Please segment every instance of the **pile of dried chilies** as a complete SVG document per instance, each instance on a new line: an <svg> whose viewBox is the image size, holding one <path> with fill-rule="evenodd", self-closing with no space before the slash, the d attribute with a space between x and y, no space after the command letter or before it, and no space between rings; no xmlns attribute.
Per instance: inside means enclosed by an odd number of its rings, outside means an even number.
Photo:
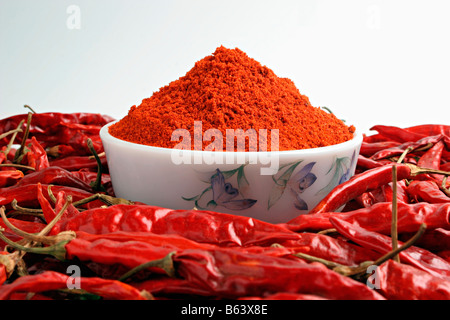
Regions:
<svg viewBox="0 0 450 320"><path fill-rule="evenodd" d="M335 188L309 215L302 215L284 224L272 224L245 217L198 210L174 210L137 203L115 197L99 134L100 127L113 120L107 116L85 113L71 114L30 112L0 120L0 243L0 299L118 299L231 299L250 300L361 299L374 300L397 299L450 299L450 193L447 178L450 167L450 126L426 125L408 128L377 126L372 129L379 133L364 138L356 174L352 179Z"/></svg>

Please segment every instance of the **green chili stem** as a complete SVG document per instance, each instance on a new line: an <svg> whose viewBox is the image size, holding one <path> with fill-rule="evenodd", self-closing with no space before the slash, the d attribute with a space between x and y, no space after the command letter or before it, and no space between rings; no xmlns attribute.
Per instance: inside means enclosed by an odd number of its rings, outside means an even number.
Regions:
<svg viewBox="0 0 450 320"><path fill-rule="evenodd" d="M0 167L12 167L16 168L29 170L34 171L35 171L35 168L28 166L19 164L9 163L2 163L4 164L0 164Z"/></svg>
<svg viewBox="0 0 450 320"><path fill-rule="evenodd" d="M414 148L410 146L411 147L406 148L404 152L402 154L397 161L397 163L402 163L407 154L413 150Z"/></svg>
<svg viewBox="0 0 450 320"><path fill-rule="evenodd" d="M13 135L10 140L8 144L6 149L1 151L2 152L7 156L10 151L12 146L14 143L16 137L19 131L15 132L14 131ZM24 120L21 120L19 124L15 130L20 129L20 132L24 132L23 131L21 128L24 122Z"/></svg>
<svg viewBox="0 0 450 320"><path fill-rule="evenodd" d="M293 253L294 256L304 259L311 262L318 262L323 264L327 267L331 269L341 266L343 266L343 265L327 260L309 255L304 253L299 253Z"/></svg>
<svg viewBox="0 0 450 320"><path fill-rule="evenodd" d="M14 129L0 135L0 139L2 139L10 135L15 133L16 134L24 131L20 128L15 128L17 129Z"/></svg>
<svg viewBox="0 0 450 320"><path fill-rule="evenodd" d="M20 147L16 152L14 157L13 162L16 163L20 162L24 148L25 148L26 141L28 138L31 124L32 114L30 111L28 114L26 129Z"/></svg>
<svg viewBox="0 0 450 320"><path fill-rule="evenodd" d="M128 278L140 271L153 267L159 268L163 269L166 273L168 275L171 277L175 277L175 269L174 269L172 257L175 253L176 252L171 252L173 253L170 253L165 257L161 259L150 261L146 263L140 265L130 270L119 278L118 280L123 282L124 281Z"/></svg>
<svg viewBox="0 0 450 320"><path fill-rule="evenodd" d="M36 114L36 112L33 108L28 105L24 105L24 109L25 108L29 109L32 113Z"/></svg>
<svg viewBox="0 0 450 320"><path fill-rule="evenodd" d="M330 233L334 233L338 231L334 228L329 228L331 229L320 230L322 231L317 232L317 234L320 234L325 235Z"/></svg>
<svg viewBox="0 0 450 320"><path fill-rule="evenodd" d="M7 238L3 233L4 229L0 227L0 239L7 243L11 247L17 250L29 253L42 254L52 255L59 260L65 260L66 251L64 246L70 241L62 241L57 244L53 246L45 247L30 247L25 245L21 245Z"/></svg>
<svg viewBox="0 0 450 320"><path fill-rule="evenodd" d="M11 223L6 216L3 206L0 210L0 214L3 221L8 228L18 235L30 241L44 243L48 245L53 245L63 240L69 240L75 237L75 232L72 231L62 232L55 236L42 236L26 232L18 228Z"/></svg>
<svg viewBox="0 0 450 320"><path fill-rule="evenodd" d="M17 211L30 215L37 216L43 218L42 209L38 209L26 208L21 207L17 204L17 200L15 199L13 199L13 201L11 203L12 208Z"/></svg>
<svg viewBox="0 0 450 320"><path fill-rule="evenodd" d="M446 171L439 170L435 169L425 168L418 167L412 164L407 164L409 163L405 164L410 168L411 172L411 176L416 176L420 174L437 174L446 176L450 176L450 172Z"/></svg>
<svg viewBox="0 0 450 320"><path fill-rule="evenodd" d="M97 163L97 168L98 166L96 181L91 184L92 188L97 191L101 191L106 192L105 188L103 187L101 183L102 173L102 164L100 159L93 145L92 141L89 137L87 140L87 145L90 150L95 158Z"/></svg>

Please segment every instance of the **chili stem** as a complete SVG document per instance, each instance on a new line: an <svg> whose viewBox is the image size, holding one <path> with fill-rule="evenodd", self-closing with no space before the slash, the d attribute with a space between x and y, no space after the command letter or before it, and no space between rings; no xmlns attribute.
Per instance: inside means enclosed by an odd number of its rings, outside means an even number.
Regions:
<svg viewBox="0 0 450 320"><path fill-rule="evenodd" d="M0 164L0 167L12 167L16 168L29 170L34 171L35 171L35 168L28 166L19 164L9 163L2 163L4 164Z"/></svg>
<svg viewBox="0 0 450 320"><path fill-rule="evenodd" d="M96 181L91 184L91 187L96 191L101 191L106 192L105 188L103 187L101 183L102 173L102 164L100 159L93 145L92 141L89 137L87 140L87 145L90 150L95 158L97 163L97 168L98 166Z"/></svg>
<svg viewBox="0 0 450 320"><path fill-rule="evenodd" d="M307 254L298 252L299 253L293 253L292 255L306 260L312 262L318 262L323 264L327 267L331 269L341 266L343 266L343 265L336 263L332 261L327 260L317 257L312 256Z"/></svg>
<svg viewBox="0 0 450 320"><path fill-rule="evenodd" d="M438 174L446 176L450 176L450 172L446 171L439 170L435 169L425 168L421 168L411 164L405 164L410 168L411 172L411 176L416 176L420 174Z"/></svg>
<svg viewBox="0 0 450 320"><path fill-rule="evenodd" d="M57 200L57 199L54 195L51 188L52 186L53 185L49 185L47 189L48 191L49 198L51 199L54 204L56 204Z"/></svg>
<svg viewBox="0 0 450 320"><path fill-rule="evenodd" d="M36 112L33 108L28 105L24 105L24 109L25 108L29 109L32 113L36 114Z"/></svg>
<svg viewBox="0 0 450 320"><path fill-rule="evenodd" d="M41 218L43 217L42 210L40 209L34 209L21 207L17 204L17 200L15 199L13 199L11 203L12 208L15 210L25 214L41 217Z"/></svg>
<svg viewBox="0 0 450 320"><path fill-rule="evenodd" d="M15 132L14 132L12 137L7 146L6 150L2 150L3 154L4 153L6 157L10 151L12 146L14 143L16 137L19 131ZM20 129L20 132L24 132L23 131L21 128L24 122L24 120L21 120L19 124L15 130Z"/></svg>
<svg viewBox="0 0 450 320"><path fill-rule="evenodd" d="M13 161L15 163L21 162L20 161L22 157L23 151L25 147L26 141L28 139L30 128L32 116L32 113L30 112L29 111L28 115L26 128L22 142L19 149L16 152Z"/></svg>
<svg viewBox="0 0 450 320"><path fill-rule="evenodd" d="M93 195L75 202L73 204L75 207L83 205L96 200L99 200L105 203L106 205L110 206L120 204L132 205L134 202L121 198L118 198L103 194L98 193Z"/></svg>
<svg viewBox="0 0 450 320"><path fill-rule="evenodd" d="M104 152L100 153L98 155L99 159L100 158L105 156L107 154ZM95 156L93 155L88 157L90 159L95 159Z"/></svg>
<svg viewBox="0 0 450 320"><path fill-rule="evenodd" d="M0 135L0 139L2 139L12 134L16 133L16 134L24 131L20 128L15 128L17 129L14 129Z"/></svg>
<svg viewBox="0 0 450 320"><path fill-rule="evenodd" d="M397 163L402 163L407 154L414 149L414 148L410 146L411 147L406 148L404 152L402 154L397 161Z"/></svg>
<svg viewBox="0 0 450 320"><path fill-rule="evenodd" d="M175 269L174 269L172 257L175 253L176 252L171 252L173 253L170 253L165 257L161 259L150 261L146 263L140 265L130 270L119 278L118 280L123 282L124 281L128 278L140 271L150 268L155 267L163 269L170 277L174 277L175 275Z"/></svg>
<svg viewBox="0 0 450 320"><path fill-rule="evenodd" d="M48 247L30 247L26 245L21 245L13 241L6 237L3 233L5 230L0 227L0 239L16 250L29 253L43 254L47 254L52 255L56 258L60 260L65 260L65 250L60 250L70 241L63 241L54 246Z"/></svg>
<svg viewBox="0 0 450 320"><path fill-rule="evenodd" d="M74 231L62 232L56 236L39 236L39 235L26 232L18 228L11 223L6 216L3 206L0 210L0 214L2 219L6 226L18 235L26 239L31 241L44 243L48 245L53 245L59 242L63 239L66 240L71 239L75 237Z"/></svg>
<svg viewBox="0 0 450 320"><path fill-rule="evenodd" d="M334 228L330 228L332 229L328 229L322 230L316 233L319 234L326 235L330 233L334 233L338 231Z"/></svg>
<svg viewBox="0 0 450 320"><path fill-rule="evenodd" d="M394 250L398 249L398 213L397 192L397 168L395 164L392 167L393 185L393 189L392 210L392 217L391 230L392 246L392 250ZM400 262L399 256L395 255L393 258L394 261L399 262Z"/></svg>

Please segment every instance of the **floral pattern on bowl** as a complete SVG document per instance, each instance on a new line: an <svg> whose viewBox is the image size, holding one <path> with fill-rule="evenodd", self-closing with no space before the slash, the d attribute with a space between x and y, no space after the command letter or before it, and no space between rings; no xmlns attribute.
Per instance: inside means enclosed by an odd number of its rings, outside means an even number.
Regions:
<svg viewBox="0 0 450 320"><path fill-rule="evenodd" d="M351 170L354 166L357 157L355 152L353 152L352 158L346 157L337 158L332 164L326 175L331 174L329 173L334 172L332 177L330 181L327 186L318 191L316 195L324 197L332 190L337 186L342 183L350 179L352 173Z"/></svg>
<svg viewBox="0 0 450 320"><path fill-rule="evenodd" d="M185 201L193 201L195 205L195 208L203 210L212 209L219 207L223 207L230 210L244 210L253 206L258 201L253 199L247 199L242 196L241 189L249 185L245 175L244 169L245 165L242 165L235 169L222 172L218 169L211 176L209 180L210 185L203 190L200 194L190 198L182 197ZM236 188L229 182L225 181L235 175L237 173L238 188ZM200 201L207 195L209 195L208 199L212 199L205 205L207 206L200 205Z"/></svg>
<svg viewBox="0 0 450 320"><path fill-rule="evenodd" d="M275 205L282 196L287 188L295 198L294 203L295 208L302 210L308 210L308 204L301 198L301 194L317 180L317 176L313 173L311 171L315 164L315 162L308 163L303 168L293 175L295 170L304 160L299 161L281 166L277 173L272 176L274 183L268 202L268 209Z"/></svg>

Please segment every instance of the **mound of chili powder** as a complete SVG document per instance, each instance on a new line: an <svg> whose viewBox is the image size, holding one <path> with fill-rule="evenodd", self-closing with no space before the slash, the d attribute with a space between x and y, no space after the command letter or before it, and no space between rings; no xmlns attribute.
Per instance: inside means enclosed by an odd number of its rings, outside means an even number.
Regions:
<svg viewBox="0 0 450 320"><path fill-rule="evenodd" d="M180 142L170 140L175 129L186 129L190 131L192 139L192 149L194 149L194 121L202 121L202 130L217 129L223 133L223 150L226 151L226 129L256 129L279 130L279 150L293 150L314 148L338 144L352 139L355 127L346 125L332 114L311 105L308 97L301 94L293 82L286 78L277 77L272 70L249 57L239 49L228 49L221 46L211 55L197 62L193 68L184 76L162 88L150 97L142 101L141 105L132 107L124 118L110 127L109 133L117 138L131 142L158 147L173 148ZM212 142L203 141L203 148ZM270 134L268 134L268 146L270 150ZM248 141L246 147L248 152Z"/></svg>

